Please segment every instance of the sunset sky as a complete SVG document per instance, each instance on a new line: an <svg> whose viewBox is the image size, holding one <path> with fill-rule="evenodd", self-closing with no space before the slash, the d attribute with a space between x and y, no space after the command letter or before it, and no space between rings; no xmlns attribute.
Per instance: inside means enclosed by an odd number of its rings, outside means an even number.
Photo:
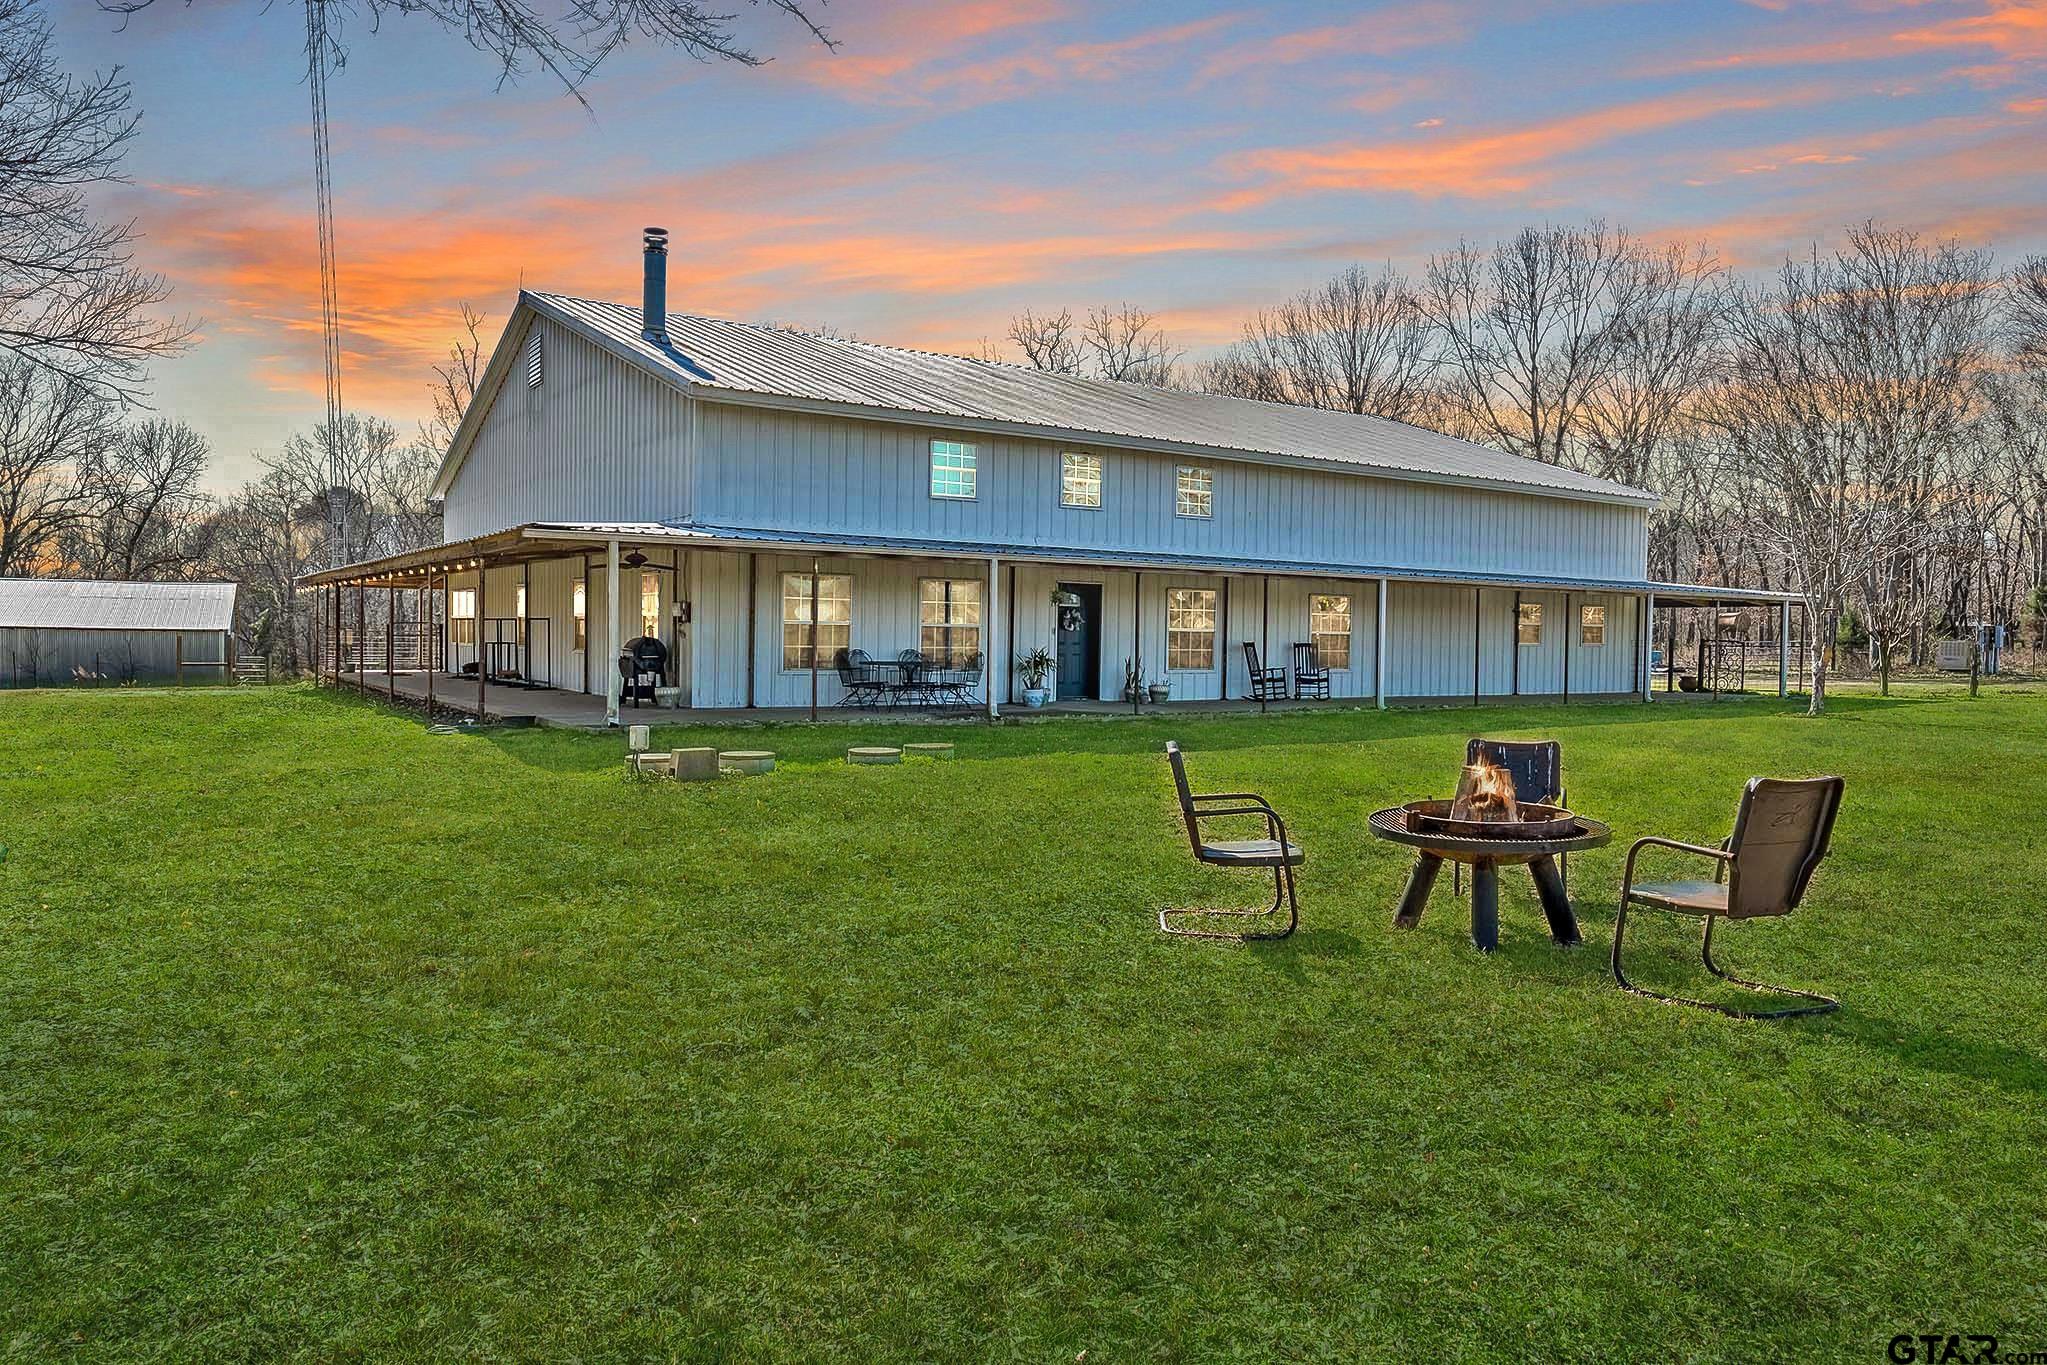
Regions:
<svg viewBox="0 0 2047 1365"><path fill-rule="evenodd" d="M588 114L540 77L499 91L491 61L415 19L350 30L348 65L330 81L348 405L412 424L465 301L486 314L493 339L520 285L636 300L639 227L659 223L672 231L671 306L740 319L831 325L866 339L958 351L999 339L1012 312L1124 300L1156 310L1193 359L1234 337L1245 314L1355 261L1419 268L1431 250L1536 222L1603 216L1651 237L1706 237L1733 267L1752 270L1867 217L1993 245L2002 259L2047 248L2047 0L1765 0L1761 3L1405 3L1348 5L837 0L817 11L843 47L827 54L774 14L746 13L744 35L772 63L753 71L644 48L620 54L591 87ZM102 207L139 221L142 263L165 274L202 331L194 350L157 368L155 406L207 432L223 488L253 472L253 453L319 416L322 389L301 6L244 0L163 1L125 23L71 0L56 9L64 54L75 67L124 66L145 116L123 186Z"/></svg>

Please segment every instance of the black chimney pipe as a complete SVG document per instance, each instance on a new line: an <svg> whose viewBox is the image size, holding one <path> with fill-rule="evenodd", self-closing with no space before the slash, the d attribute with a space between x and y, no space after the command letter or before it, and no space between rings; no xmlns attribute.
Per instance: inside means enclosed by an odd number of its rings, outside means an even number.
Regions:
<svg viewBox="0 0 2047 1365"><path fill-rule="evenodd" d="M666 318L667 314L666 287L667 229L659 227L649 227L644 230L643 315L643 335L647 341L667 345Z"/></svg>

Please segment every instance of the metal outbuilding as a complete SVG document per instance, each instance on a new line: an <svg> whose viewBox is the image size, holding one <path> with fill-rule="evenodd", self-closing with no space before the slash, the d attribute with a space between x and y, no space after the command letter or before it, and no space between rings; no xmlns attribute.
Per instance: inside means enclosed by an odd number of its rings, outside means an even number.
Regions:
<svg viewBox="0 0 2047 1365"><path fill-rule="evenodd" d="M238 585L230 582L87 581L39 578L0 578L0 686L17 687L157 681L214 681L230 676L234 657L232 630Z"/></svg>

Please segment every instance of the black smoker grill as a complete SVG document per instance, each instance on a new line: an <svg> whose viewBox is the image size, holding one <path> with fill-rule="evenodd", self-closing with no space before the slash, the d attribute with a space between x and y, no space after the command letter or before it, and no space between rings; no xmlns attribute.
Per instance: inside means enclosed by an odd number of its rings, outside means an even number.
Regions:
<svg viewBox="0 0 2047 1365"><path fill-rule="evenodd" d="M642 635L628 642L619 656L618 664L623 683L623 697L637 707L643 702L655 702L654 689L658 686L666 686L669 651L659 638Z"/></svg>

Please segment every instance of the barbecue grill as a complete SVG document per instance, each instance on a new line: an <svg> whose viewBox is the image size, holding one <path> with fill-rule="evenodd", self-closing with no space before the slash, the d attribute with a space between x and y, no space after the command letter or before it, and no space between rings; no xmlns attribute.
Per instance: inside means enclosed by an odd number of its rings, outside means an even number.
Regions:
<svg viewBox="0 0 2047 1365"><path fill-rule="evenodd" d="M666 670L670 653L662 641L653 636L641 636L627 642L619 656L618 665L624 684L624 694L637 708L643 700L654 701L653 688L667 685Z"/></svg>

